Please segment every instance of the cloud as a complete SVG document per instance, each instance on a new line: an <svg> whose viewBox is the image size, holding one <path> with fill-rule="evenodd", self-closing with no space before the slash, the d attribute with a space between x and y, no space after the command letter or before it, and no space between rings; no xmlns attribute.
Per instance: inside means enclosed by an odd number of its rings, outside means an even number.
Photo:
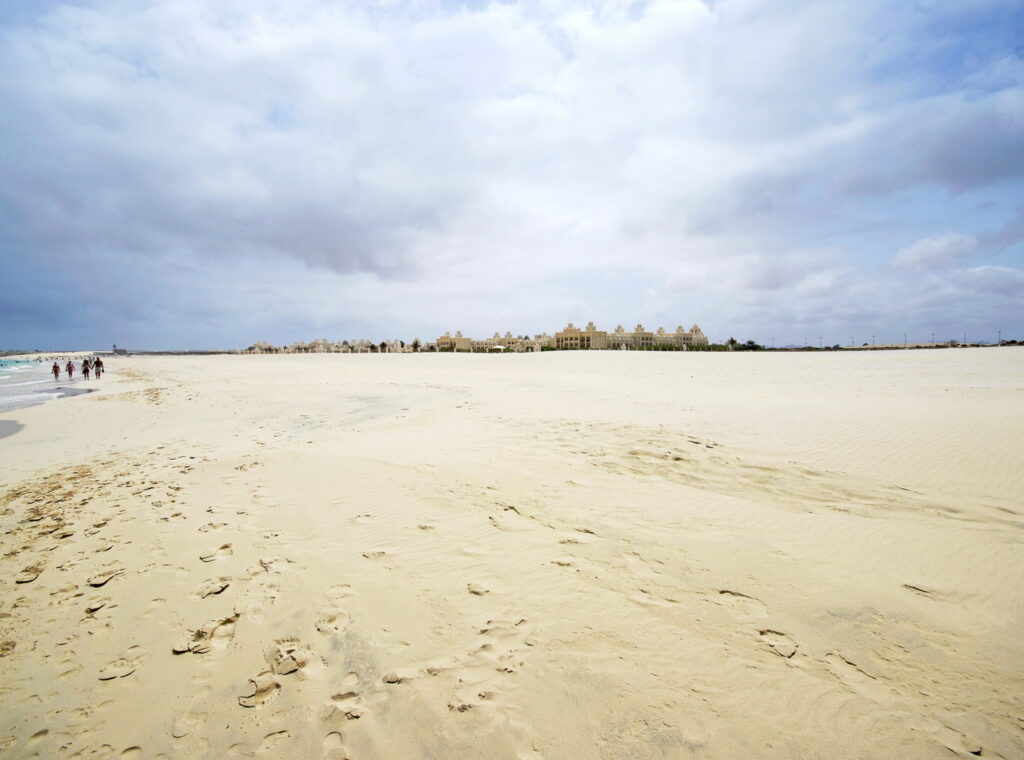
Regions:
<svg viewBox="0 0 1024 760"><path fill-rule="evenodd" d="M155 0L142 4L95 0L0 12L0 114L5 182L0 185L0 267L23 271L21 305L0 305L1 340L34 334L88 334L60 312L42 317L33 306L67 290L109 294L91 317L97 336L126 325L166 345L194 339L243 343L287 331L339 334L458 328L474 331L552 329L545 319L604 317L565 310L615 308L627 323L659 313L727 331L737 319L783 334L788 323L830 319L836 326L893 308L887 288L912 290L919 274L961 264L996 265L992 250L1012 257L1020 237L1011 199L1024 182L1024 86L1014 30L1022 16L1017 4L1003 0L894 7L879 0L577 2L381 5L322 2ZM997 230L970 238L945 232L950 218L962 229ZM886 267L886 252L919 237Z"/></svg>
<svg viewBox="0 0 1024 760"><path fill-rule="evenodd" d="M1012 298L1019 298L1024 296L1024 271L1010 267L987 265L968 269L958 275L964 286L977 293L992 294Z"/></svg>
<svg viewBox="0 0 1024 760"><path fill-rule="evenodd" d="M974 252L977 247L977 240L973 237L951 232L920 240L897 252L892 260L893 266L910 271L930 271L949 268Z"/></svg>
<svg viewBox="0 0 1024 760"><path fill-rule="evenodd" d="M986 247L999 251L1009 248L1024 239L1024 206L1020 206L1014 215L998 229L987 231L979 235L979 243Z"/></svg>

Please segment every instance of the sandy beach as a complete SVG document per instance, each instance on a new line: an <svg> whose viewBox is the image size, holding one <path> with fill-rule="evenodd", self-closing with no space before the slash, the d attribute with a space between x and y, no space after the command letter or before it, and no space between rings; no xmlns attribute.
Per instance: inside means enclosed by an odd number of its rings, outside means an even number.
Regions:
<svg viewBox="0 0 1024 760"><path fill-rule="evenodd" d="M547 758L1024 758L1024 348L799 354L561 352L532 355L288 355L110 359L94 393L3 414L0 460L3 594L0 603L0 758Z"/></svg>

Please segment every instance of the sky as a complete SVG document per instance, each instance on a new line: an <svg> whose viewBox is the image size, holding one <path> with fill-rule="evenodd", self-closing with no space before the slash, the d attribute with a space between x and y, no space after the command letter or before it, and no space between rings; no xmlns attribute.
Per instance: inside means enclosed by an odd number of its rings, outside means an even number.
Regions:
<svg viewBox="0 0 1024 760"><path fill-rule="evenodd" d="M214 349L318 339L432 339L449 329L471 335L552 333L570 321L603 327L700 325L714 342L733 336L775 345L914 340L1024 338L1024 4L1017 0L653 0L649 2L370 2L221 0L42 2L0 4L0 348Z"/></svg>

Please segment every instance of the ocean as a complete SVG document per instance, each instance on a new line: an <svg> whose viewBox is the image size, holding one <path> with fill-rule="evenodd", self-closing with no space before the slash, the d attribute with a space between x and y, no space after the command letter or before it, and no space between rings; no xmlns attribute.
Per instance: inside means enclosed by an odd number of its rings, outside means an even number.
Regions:
<svg viewBox="0 0 1024 760"><path fill-rule="evenodd" d="M62 368L66 360L58 362L62 369L59 381L55 381L51 373L52 361L37 362L33 361L0 359L0 412L41 404L55 399L86 392L88 389L76 387L83 381L79 372L81 362L75 361L75 376L69 381Z"/></svg>

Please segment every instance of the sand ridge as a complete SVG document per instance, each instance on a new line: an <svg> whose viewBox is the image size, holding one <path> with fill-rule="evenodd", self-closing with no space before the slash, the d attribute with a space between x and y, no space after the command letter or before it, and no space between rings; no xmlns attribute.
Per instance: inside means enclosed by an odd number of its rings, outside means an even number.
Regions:
<svg viewBox="0 0 1024 760"><path fill-rule="evenodd" d="M643 758L1024 756L1022 624L1024 351L982 351L753 357L665 355L217 357L119 360L93 394L18 413L26 428L1 442L0 525L3 529L0 757L348 757Z"/></svg>

